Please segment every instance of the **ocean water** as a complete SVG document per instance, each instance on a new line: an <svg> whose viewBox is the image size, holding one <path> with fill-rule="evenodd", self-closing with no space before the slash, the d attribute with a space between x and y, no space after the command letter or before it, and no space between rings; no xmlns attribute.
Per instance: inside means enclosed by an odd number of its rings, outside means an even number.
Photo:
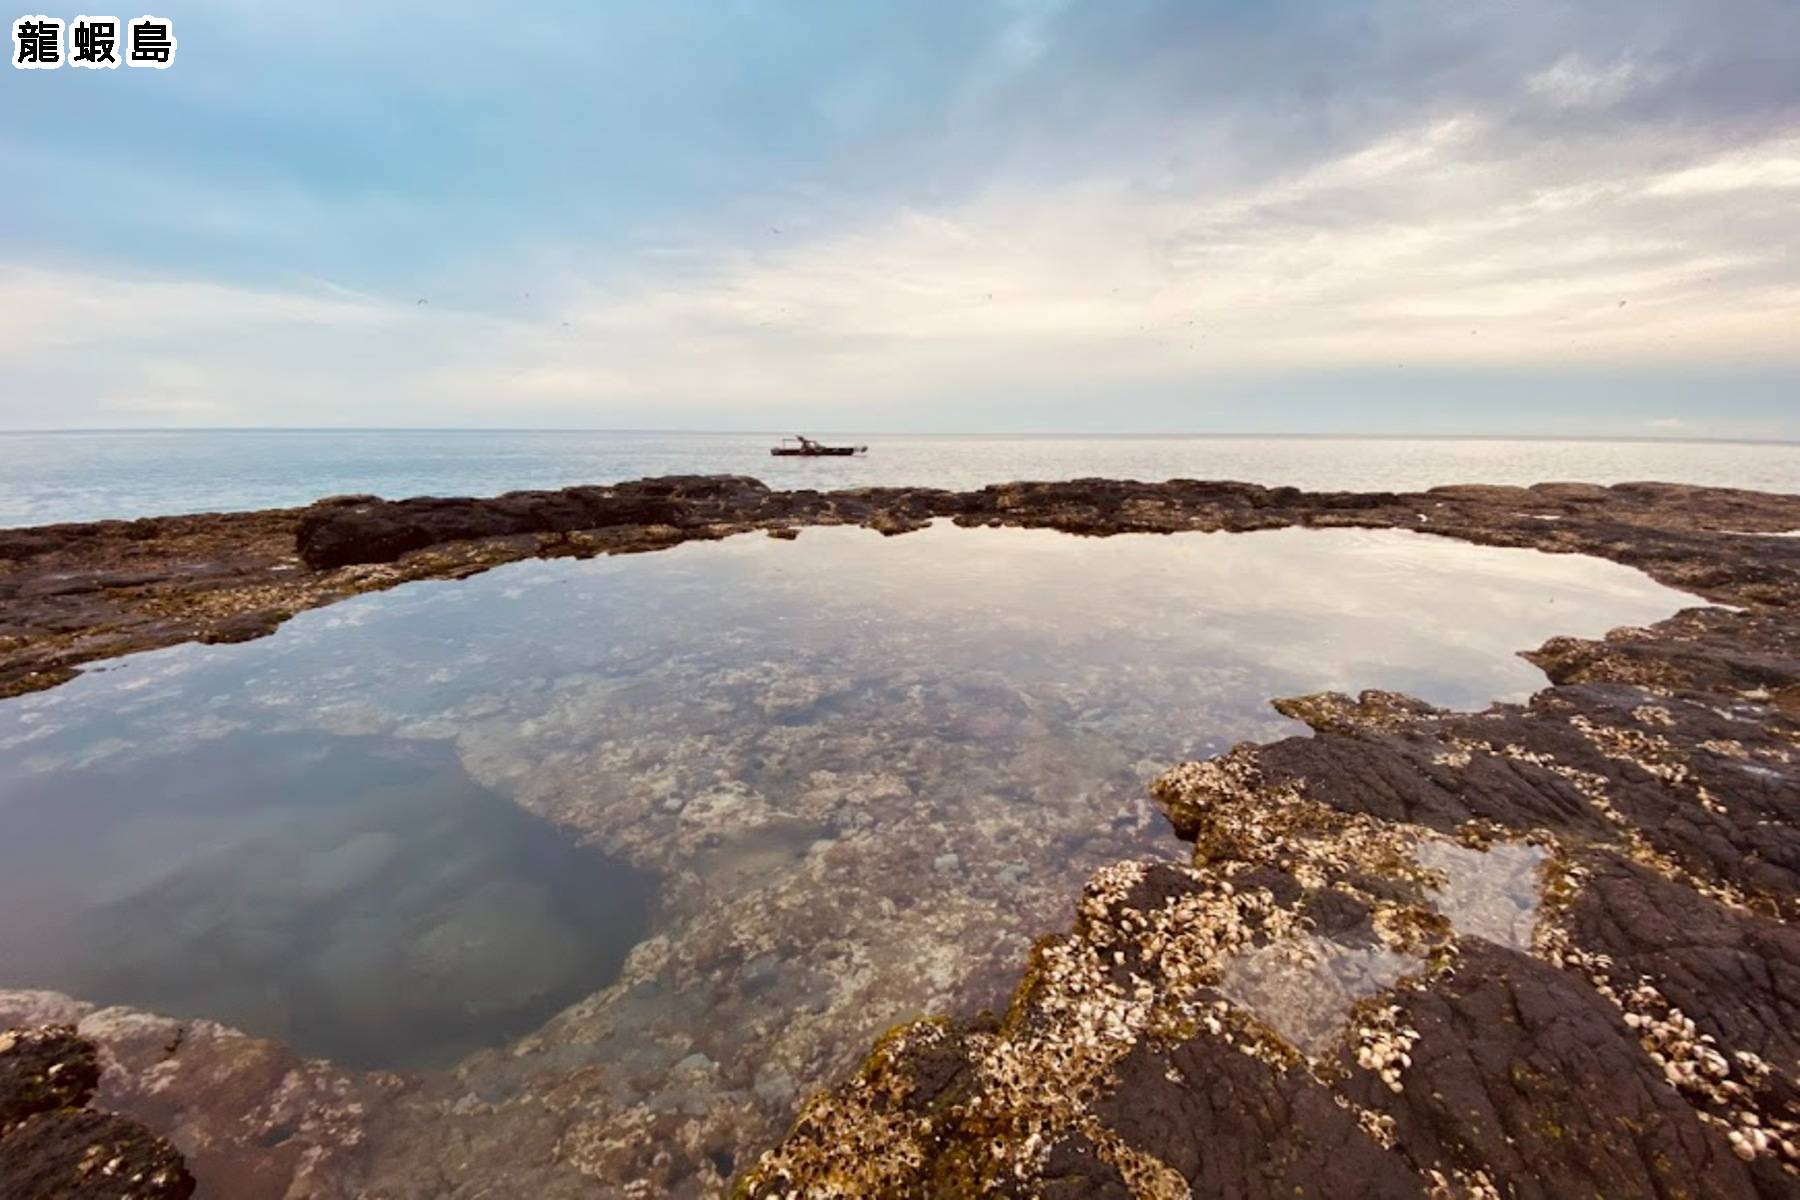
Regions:
<svg viewBox="0 0 1800 1200"><path fill-rule="evenodd" d="M865 485L926 485L960 489L1019 479L1048 480L1095 476L1157 480L1180 477L1233 480L1316 489L1402 490L1465 482L1517 484L1562 480L1602 483L1653 480L1800 493L1800 445L1780 443L1319 438L834 435L826 440L870 445L866 458L808 460L771 458L766 451L779 434L558 431L286 431L0 432L0 526L300 505L332 494L475 495L683 473L748 473L776 487L838 488Z"/></svg>

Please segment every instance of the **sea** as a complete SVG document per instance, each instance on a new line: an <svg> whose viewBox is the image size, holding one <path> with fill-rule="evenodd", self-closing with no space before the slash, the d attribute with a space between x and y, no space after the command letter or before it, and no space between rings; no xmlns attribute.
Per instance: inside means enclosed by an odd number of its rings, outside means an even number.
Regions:
<svg viewBox="0 0 1800 1200"><path fill-rule="evenodd" d="M1407 490L1454 483L1527 484L1544 481L1614 482L1652 480L1800 493L1800 444L1769 442L1333 437L816 434L829 442L868 445L867 455L829 459L772 458L767 451L781 433L516 430L284 430L0 432L0 527L303 505L326 495L481 495L685 473L744 473L779 488L911 485L964 489L1004 481L1107 477L1157 481L1173 478L1223 479L1324 490Z"/></svg>

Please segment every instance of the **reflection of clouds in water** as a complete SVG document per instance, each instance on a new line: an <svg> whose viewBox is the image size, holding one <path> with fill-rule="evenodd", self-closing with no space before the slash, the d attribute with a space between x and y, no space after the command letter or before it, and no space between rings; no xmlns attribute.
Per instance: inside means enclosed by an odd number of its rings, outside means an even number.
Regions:
<svg viewBox="0 0 1800 1200"><path fill-rule="evenodd" d="M895 540L850 528L811 528L794 544L750 536L589 563L530 561L457 583L432 582L352 600L290 621L276 637L238 647L183 647L130 657L54 692L13 702L0 726L0 749L45 742L104 716L127 717L165 744L206 738L248 712L293 728L324 727L348 734L464 717L474 680L516 696L522 677L566 681L578 671L625 675L673 659L722 674L807 663L813 670L767 694L764 715L802 707L796 697L850 686L843 665L863 659L877 676L905 666L949 677L981 668L1037 683L1050 696L1092 689L1101 674L1147 689L1179 673L1217 709L1220 694L1242 693L1231 706L1267 725L1263 704L1274 694L1387 686L1460 707L1528 693L1542 678L1514 655L1553 634L1596 635L1615 625L1660 619L1682 599L1634 571L1594 559L1479 547L1392 531L1312 530L1075 538L1049 531L963 530L942 524ZM1126 703L1064 717L1120 732L1151 705Z"/></svg>
<svg viewBox="0 0 1800 1200"><path fill-rule="evenodd" d="M123 740L154 750L227 735L249 717L276 727L362 734L404 725L410 737L435 737L484 712L471 687L500 696L515 711L531 691L586 688L578 675L704 690L692 709L751 704L763 719L791 720L879 681L968 679L981 670L1025 685L1020 704L1054 707L1042 719L1122 737L1141 736L1167 754L1210 730L1209 742L1269 729L1268 697L1327 688L1393 687L1464 707L1530 690L1541 677L1512 655L1554 633L1597 634L1618 623L1654 620L1675 608L1678 595L1625 568L1592 559L1477 547L1390 531L1346 530L1074 538L1048 531L959 530L945 524L894 540L849 528L812 528L795 544L750 537L592 563L528 562L455 584L431 583L360 598L294 619L276 637L241 647L185 647L132 657L54 692L13 703L11 728L0 722L0 747L32 746L39 767L118 751ZM94 736L112 718L133 727ZM85 742L57 754L48 743Z"/></svg>
<svg viewBox="0 0 1800 1200"><path fill-rule="evenodd" d="M571 1063L608 1064L608 1072L563 1081L597 1120L635 1120L631 1112L685 1113L684 1144L736 1147L774 1135L797 1092L826 1081L895 1020L1002 1000L1034 935L1065 925L1081 880L1118 858L1181 855L1144 788L1161 765L1297 730L1267 706L1272 695L1384 685L1467 706L1541 682L1513 653L1556 633L1592 633L1673 613L1683 597L1612 563L1469 546L1405 533L1337 530L1076 538L1052 532L938 527L891 540L854 528L807 528L796 543L751 536L608 560L520 562L462 582L415 584L299 616L272 638L237 646L171 648L0 709L0 734L55 771L104 749L120 761L236 744L246 733L383 734L387 745L453 754L472 778L583 842L658 874L657 925L619 979L506 1052L469 1058L465 1078L501 1097ZM304 879L365 879L386 844L346 837L320 847ZM1394 964L1333 958L1332 986L1351 996ZM675 1062L702 1055L708 1071L626 1070L648 1044ZM363 963L368 947L353 940L334 945L330 963ZM464 930L479 952L480 921Z"/></svg>

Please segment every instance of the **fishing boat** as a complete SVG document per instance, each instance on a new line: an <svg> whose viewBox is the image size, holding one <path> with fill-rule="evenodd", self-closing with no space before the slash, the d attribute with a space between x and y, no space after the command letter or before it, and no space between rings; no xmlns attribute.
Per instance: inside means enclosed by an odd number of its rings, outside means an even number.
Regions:
<svg viewBox="0 0 1800 1200"><path fill-rule="evenodd" d="M867 445L857 446L829 446L804 436L785 437L769 452L775 456L848 456L866 453L868 449Z"/></svg>

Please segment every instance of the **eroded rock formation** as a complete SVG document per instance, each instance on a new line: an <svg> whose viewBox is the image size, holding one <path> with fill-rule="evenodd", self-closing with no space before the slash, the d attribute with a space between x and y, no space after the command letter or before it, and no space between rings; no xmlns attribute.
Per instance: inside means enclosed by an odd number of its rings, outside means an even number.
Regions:
<svg viewBox="0 0 1800 1200"><path fill-rule="evenodd" d="M812 1101L783 1145L763 1157L746 1182L749 1195L1316 1196L1792 1196L1800 1186L1800 936L1789 923L1800 908L1800 728L1791 707L1800 676L1786 606L1751 612L1698 611L1608 643L1552 642L1538 656L1563 683L1520 705L1458 715L1389 694L1309 696L1279 705L1316 732L1168 771L1153 790L1193 852L1191 868L1123 862L1090 882L1071 932L1042 942L1008 1013L997 1025L930 1022L893 1031L852 1081Z"/></svg>
<svg viewBox="0 0 1800 1200"><path fill-rule="evenodd" d="M1093 877L1070 932L1042 940L1004 1017L923 1022L892 1031L851 1079L809 1101L788 1138L755 1164L671 1141L679 1108L641 1126L578 1119L582 1013L537 1049L571 1060L569 1083L527 1093L508 1088L499 1056L466 1072L467 1094L396 1077L340 1073L234 1031L46 999L0 1015L31 1021L79 1019L117 1069L101 1092L196 1154L196 1171L241 1182L241 1194L430 1195L507 1179L535 1194L581 1194L553 1160L600 1179L619 1164L650 1181L692 1159L713 1188L733 1174L751 1195L1449 1195L1793 1195L1800 1110L1800 948L1788 926L1798 900L1800 538L1800 498L1667 485L1458 487L1413 494L1323 494L1204 482L1007 484L962 494L920 488L774 493L749 479L667 479L479 501L330 501L305 510L0 531L0 694L54 686L87 661L158 645L259 636L300 610L414 579L461 576L525 557L649 551L695 538L848 523L901 534L933 518L1094 534L1314 526L1400 527L1490 544L1602 555L1716 602L1599 642L1556 638L1533 655L1555 684L1528 703L1461 715L1388 694L1304 697L1280 705L1316 735L1237 750L1163 775L1155 796L1193 848L1191 864L1120 862ZM377 1122L407 1129L405 1161L366 1150ZM781 1105L792 1083L772 1071L751 1090ZM541 1177L481 1165L503 1147L507 1164L545 1163ZM206 1093L224 1082L241 1098L230 1121ZM664 1076L716 1068L684 1059Z"/></svg>

